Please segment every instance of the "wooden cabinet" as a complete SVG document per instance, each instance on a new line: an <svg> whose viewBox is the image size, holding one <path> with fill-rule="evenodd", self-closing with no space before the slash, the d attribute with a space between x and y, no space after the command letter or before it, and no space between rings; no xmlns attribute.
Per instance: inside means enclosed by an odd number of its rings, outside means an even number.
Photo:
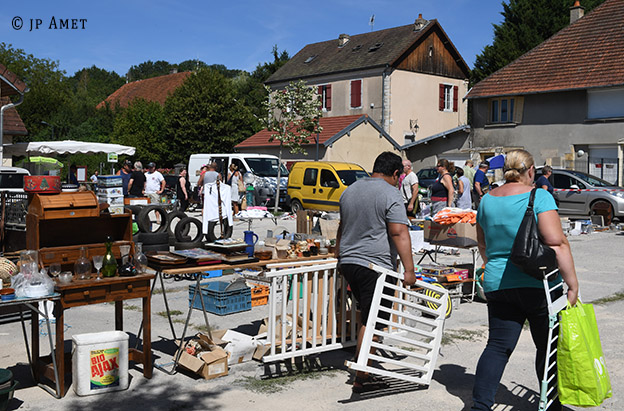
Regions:
<svg viewBox="0 0 624 411"><path fill-rule="evenodd" d="M120 245L131 245L131 254L135 253L132 239L132 213L114 215L108 214L100 214L97 199L93 192L78 192L76 193L46 194L34 194L30 200L26 220L27 235L26 240L28 249L39 250L40 261L43 265L47 266L54 262L62 263L64 269L72 269L74 263L80 255L80 247L87 247L87 256L90 260L93 255L102 255L106 252L104 243L107 236L111 236L113 240L113 252L116 258L121 259Z"/></svg>

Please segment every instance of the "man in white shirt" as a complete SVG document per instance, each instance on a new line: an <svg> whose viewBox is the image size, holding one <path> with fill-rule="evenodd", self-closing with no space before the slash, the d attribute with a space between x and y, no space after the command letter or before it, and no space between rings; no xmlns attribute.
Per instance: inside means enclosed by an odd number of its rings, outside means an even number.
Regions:
<svg viewBox="0 0 624 411"><path fill-rule="evenodd" d="M150 199L150 203L159 203L161 195L164 191L166 183L164 177L160 172L156 170L156 166L154 162L150 162L148 165L148 171L145 175L146 179L144 187L144 194Z"/></svg>
<svg viewBox="0 0 624 411"><path fill-rule="evenodd" d="M411 161L407 160L403 160L403 169L405 176L401 184L401 192L406 210L408 216L414 217L419 208L418 195L419 183L418 178L413 171Z"/></svg>

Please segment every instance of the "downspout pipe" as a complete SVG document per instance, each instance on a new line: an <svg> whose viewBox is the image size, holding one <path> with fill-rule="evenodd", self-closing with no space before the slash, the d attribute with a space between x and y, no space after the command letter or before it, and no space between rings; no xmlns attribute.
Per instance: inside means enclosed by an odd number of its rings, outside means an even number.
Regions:
<svg viewBox="0 0 624 411"><path fill-rule="evenodd" d="M386 82L387 72L389 68L389 64L386 64L386 66L382 73L382 104L381 111L382 109L381 118L381 123L382 129L386 132L390 131L386 129L385 120L386 101L385 90L385 86Z"/></svg>
<svg viewBox="0 0 624 411"><path fill-rule="evenodd" d="M7 109L18 106L23 102L24 98L24 94L19 93L19 100L15 103L11 103L4 105L0 108L0 167L3 163L4 155L4 150L3 152L4 146L4 113Z"/></svg>

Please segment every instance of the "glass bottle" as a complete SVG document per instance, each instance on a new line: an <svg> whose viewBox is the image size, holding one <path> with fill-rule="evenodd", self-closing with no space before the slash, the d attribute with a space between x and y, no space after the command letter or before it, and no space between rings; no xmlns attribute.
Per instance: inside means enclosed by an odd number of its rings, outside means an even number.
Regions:
<svg viewBox="0 0 624 411"><path fill-rule="evenodd" d="M138 242L136 243L135 244L135 249L134 264L138 272L138 273L142 274L145 273L145 269L147 268L147 258L145 254L143 254L142 249L142 243Z"/></svg>
<svg viewBox="0 0 624 411"><path fill-rule="evenodd" d="M74 274L78 280L84 280L89 279L91 272L91 264L87 257L87 251L86 247L80 247L80 257L76 261L74 265Z"/></svg>
<svg viewBox="0 0 624 411"><path fill-rule="evenodd" d="M105 244L106 246L106 252L104 256L102 271L103 277L115 277L117 270L117 262L112 252L112 245L113 241L111 236L107 236Z"/></svg>

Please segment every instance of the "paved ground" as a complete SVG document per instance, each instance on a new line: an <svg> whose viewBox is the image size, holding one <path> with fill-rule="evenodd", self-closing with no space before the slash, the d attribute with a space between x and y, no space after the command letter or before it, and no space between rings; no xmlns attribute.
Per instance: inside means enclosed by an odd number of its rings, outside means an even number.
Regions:
<svg viewBox="0 0 624 411"><path fill-rule="evenodd" d="M307 372L299 372L296 365L290 370L282 364L279 368L254 362L230 366L229 376L207 381L182 372L172 376L155 369L152 380L144 379L139 367L132 366L130 386L127 391L84 397L77 397L71 388L65 399L57 400L33 384L29 372L19 323L0 325L0 367L12 369L21 385L8 409L39 410L61 409L72 410L100 407L113 409L176 410L236 410L248 407L257 410L295 409L302 410L368 410L391 409L458 410L469 409L476 362L484 346L487 332L486 304L464 302L445 323L445 337L431 385L425 388L394 382L389 389L372 396L352 396L350 388L350 375L342 363L353 356L353 352L341 350L311 358L301 367ZM583 300L589 302L614 295L613 301L595 305L605 355L613 386L614 396L598 409L622 410L624 406L621 401L624 384L624 349L620 339L624 332L624 299L622 294L624 235L607 232L570 238L580 281ZM534 353L529 333L525 331L510 361L498 392L496 410L536 410L536 392L538 388L532 365ZM113 329L113 308L108 304L71 309L66 314L66 339L75 334ZM156 362L169 362L174 349L167 321L161 314L164 310L162 295L157 293L153 298L152 309L153 345ZM249 312L221 317L210 315L211 326L215 329L234 328L252 334L267 313L266 306L255 308ZM166 280L172 309L185 313L175 315L178 335L188 306L188 281ZM140 320L140 301L127 301L124 321L132 341ZM462 250L460 255L442 255L439 260L444 263L470 263L469 253ZM254 231L264 235L267 229L276 227L269 221L254 223ZM196 309L192 315L193 332L197 332L204 319ZM277 225L294 230L294 221L279 220ZM234 235L241 235L247 223L238 223Z"/></svg>

